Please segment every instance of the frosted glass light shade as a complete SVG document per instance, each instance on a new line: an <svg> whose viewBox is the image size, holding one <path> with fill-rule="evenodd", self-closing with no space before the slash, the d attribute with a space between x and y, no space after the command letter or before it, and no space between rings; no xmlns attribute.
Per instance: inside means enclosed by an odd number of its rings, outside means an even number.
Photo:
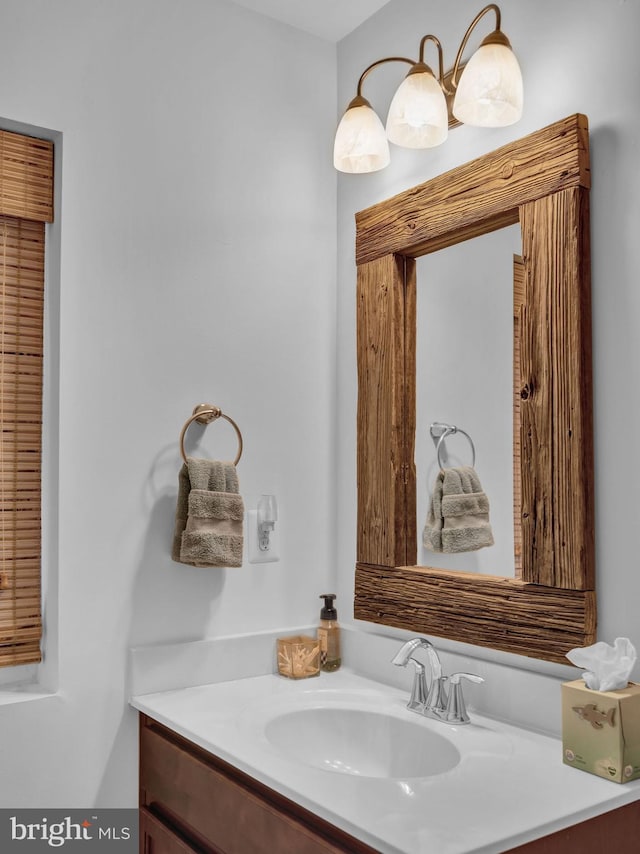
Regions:
<svg viewBox="0 0 640 854"><path fill-rule="evenodd" d="M361 105L348 108L338 125L334 145L334 167L340 171L350 173L365 173L377 171L387 166L390 161L389 147L384 128L375 111L369 105Z"/></svg>
<svg viewBox="0 0 640 854"><path fill-rule="evenodd" d="M386 133L389 140L399 146L418 149L437 146L446 140L448 132L448 114L445 96L441 87L428 67L425 71L409 73L397 89L390 106L386 126Z"/></svg>
<svg viewBox="0 0 640 854"><path fill-rule="evenodd" d="M453 105L453 114L461 122L472 126L487 127L498 127L507 126L518 121L522 115L523 103L523 83L519 64L511 48L504 44L482 44L468 62L459 81Z"/></svg>

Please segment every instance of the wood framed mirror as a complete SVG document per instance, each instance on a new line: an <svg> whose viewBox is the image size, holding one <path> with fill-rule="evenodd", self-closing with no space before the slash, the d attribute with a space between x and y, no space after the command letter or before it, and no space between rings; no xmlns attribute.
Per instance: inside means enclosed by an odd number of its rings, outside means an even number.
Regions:
<svg viewBox="0 0 640 854"><path fill-rule="evenodd" d="M570 648L594 643L596 634L594 537L589 212L590 169L587 118L579 113L356 214L358 406L357 411L357 482L358 490L355 618L564 664ZM518 407L514 407L515 456L520 478L516 506L520 521L520 556L514 578L503 577L499 566L494 576L417 565L416 469L414 460L416 419L416 258L519 221L522 234L521 289L515 316L519 337L515 372L520 384Z"/></svg>

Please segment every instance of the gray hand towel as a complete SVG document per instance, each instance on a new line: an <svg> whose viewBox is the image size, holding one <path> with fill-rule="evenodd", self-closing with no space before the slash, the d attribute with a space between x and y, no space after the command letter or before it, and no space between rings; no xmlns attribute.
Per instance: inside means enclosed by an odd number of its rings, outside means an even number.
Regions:
<svg viewBox="0 0 640 854"><path fill-rule="evenodd" d="M240 495L236 468L233 463L207 460L188 457L179 474L179 488L174 535L172 547L172 559L177 562L200 567L242 567L244 504Z"/></svg>
<svg viewBox="0 0 640 854"><path fill-rule="evenodd" d="M484 547L493 545L494 541L489 520L489 501L481 486L475 469L470 466L455 468L448 468L440 471L436 479L423 532L423 545L432 552L453 553L473 551Z"/></svg>

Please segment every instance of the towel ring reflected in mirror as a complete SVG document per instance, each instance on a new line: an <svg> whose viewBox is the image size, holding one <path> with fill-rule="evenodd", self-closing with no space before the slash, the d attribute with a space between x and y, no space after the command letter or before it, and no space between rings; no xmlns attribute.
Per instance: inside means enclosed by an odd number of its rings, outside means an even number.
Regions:
<svg viewBox="0 0 640 854"><path fill-rule="evenodd" d="M444 471L445 467L441 457L441 451L444 450L443 442L446 437L459 433L465 436L471 446L472 457L471 468L475 467L476 456L474 443L468 433L455 425L451 425L438 423L433 423L430 427L430 432L433 439L437 439L436 450L437 458L440 469Z"/></svg>
<svg viewBox="0 0 640 854"><path fill-rule="evenodd" d="M196 406L191 417L185 423L180 434L179 442L181 455L185 464L187 464L187 458L184 446L184 440L186 432L189 426L195 421L202 424L209 424L217 419L222 418L229 422L235 430L238 441L238 451L233 464L237 465L241 457L243 449L243 441L241 432L235 421L227 415L223 413L219 407L206 403Z"/></svg>

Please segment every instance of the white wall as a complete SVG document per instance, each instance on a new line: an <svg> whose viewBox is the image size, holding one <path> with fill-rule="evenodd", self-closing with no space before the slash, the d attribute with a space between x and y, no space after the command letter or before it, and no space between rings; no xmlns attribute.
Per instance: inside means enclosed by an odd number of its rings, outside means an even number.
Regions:
<svg viewBox="0 0 640 854"><path fill-rule="evenodd" d="M640 578L637 534L640 503L640 335L640 294L637 272L640 267L640 244L636 236L640 219L640 172L638 165L640 114L636 108L640 78L637 38L640 27L640 1L568 0L561 2L512 0L502 5L503 26L520 60L525 84L525 109L523 119L511 128L486 130L463 127L452 131L446 144L434 150L418 152L392 147L392 163L385 171L369 175L340 175L338 187L338 319L339 483L338 548L339 594L343 603L352 595L355 546L355 428L356 414L354 213L381 200L571 114L581 112L589 117L593 184L591 196L596 494L596 527L599 621L599 638L611 642L617 635L629 636L640 650ZM435 32L443 43L447 65L451 65L463 33L481 6L476 0L462 0L454 4L441 0L394 0L338 45L339 110L343 110L354 94L359 75L370 62L387 55L416 56L421 35ZM391 97L404 72L401 66L388 65L368 76L363 93L384 118ZM472 45L477 45L493 24L490 15ZM537 663L519 658L515 663L537 669ZM497 655L476 650L480 657ZM428 52L426 62L437 62Z"/></svg>
<svg viewBox="0 0 640 854"><path fill-rule="evenodd" d="M62 187L59 292L51 293L54 339L59 333L59 425L55 399L49 410L49 436L59 431L59 489L45 522L59 521L59 548L51 558L53 587L58 570L58 612L49 614L45 649L50 666L58 643L59 692L54 698L0 707L0 805L22 807L134 806L137 802L136 716L126 705L126 652L130 645L208 637L311 622L318 616L319 594L332 585L335 550L333 481L335 386L335 178L330 161L335 112L335 46L221 0L3 0L0 34L0 116L62 132ZM193 407L204 400L220 405L241 426L246 447L239 468L241 490L250 508L262 492L276 492L280 504L281 562L233 569L196 569L172 563L169 556L179 468L178 434ZM236 452L233 430L222 421L207 429L202 447L212 455L228 459Z"/></svg>

